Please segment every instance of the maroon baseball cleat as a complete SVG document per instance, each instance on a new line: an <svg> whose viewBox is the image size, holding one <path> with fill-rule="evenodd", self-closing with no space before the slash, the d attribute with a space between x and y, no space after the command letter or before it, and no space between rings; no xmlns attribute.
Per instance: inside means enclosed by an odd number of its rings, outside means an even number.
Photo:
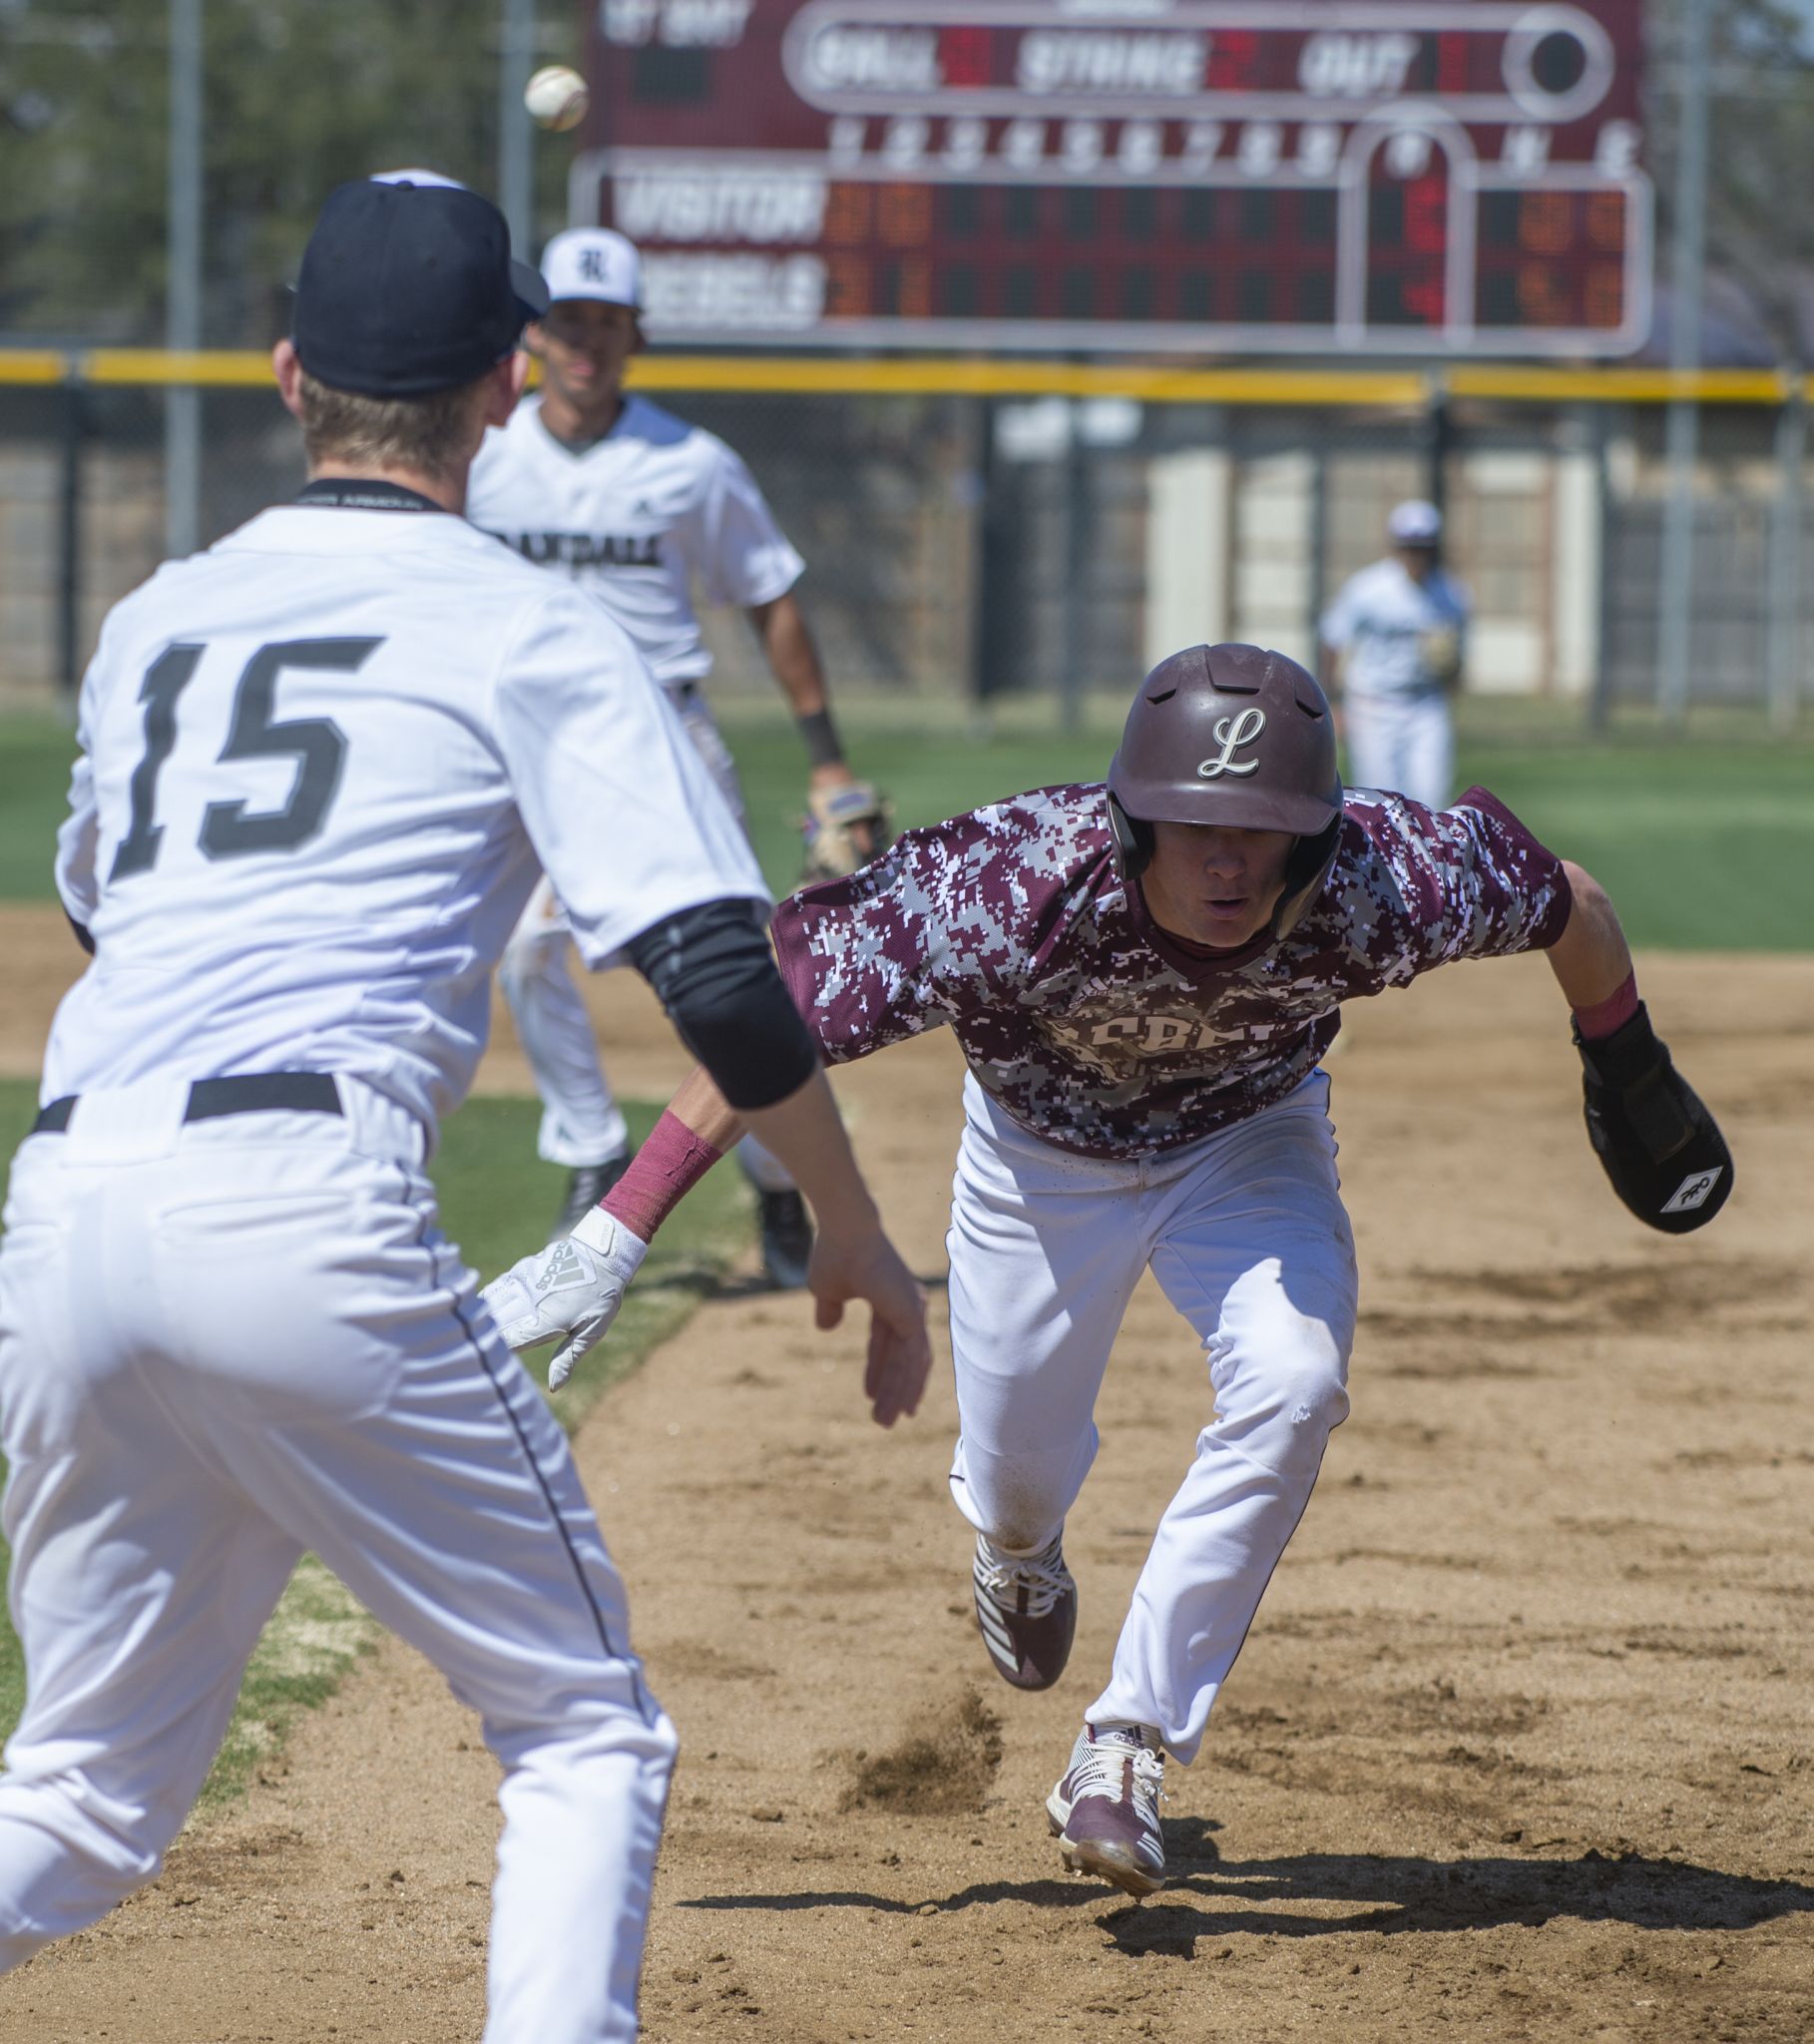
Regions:
<svg viewBox="0 0 1814 2044"><path fill-rule="evenodd" d="M972 1568L977 1623L991 1659L1003 1679L1019 1689L1034 1691L1050 1688L1058 1680L1068 1661L1076 1629L1078 1602L1077 1586L1062 1557L1062 1532L1034 1556L1016 1556L1002 1552L979 1534Z"/></svg>
<svg viewBox="0 0 1814 2044"><path fill-rule="evenodd" d="M1068 1868L1105 1879L1138 1900L1163 1887L1165 1875L1164 1848L1157 1807L1162 1792L1163 1754L1142 1727L1125 1726L1092 1727L1086 1723L1074 1749L1070 1768L1047 1799L1048 1816Z"/></svg>

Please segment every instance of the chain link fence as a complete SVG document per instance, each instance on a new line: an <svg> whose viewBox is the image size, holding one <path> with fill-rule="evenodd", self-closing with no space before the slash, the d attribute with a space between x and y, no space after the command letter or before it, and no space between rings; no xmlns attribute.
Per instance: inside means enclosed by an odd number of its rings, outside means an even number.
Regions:
<svg viewBox="0 0 1814 2044"><path fill-rule="evenodd" d="M1660 404L1452 398L1383 402L1153 402L1137 395L685 388L658 357L657 399L726 439L746 460L809 566L799 594L839 692L934 699L1051 698L1054 717L1076 716L1095 692L1124 697L1131 677L1177 645L1221 637L1258 640L1313 659L1316 619L1347 576L1383 552L1385 513L1402 496L1439 495L1448 510L1450 566L1470 585L1476 609L1467 687L1478 693L1555 698L1587 723L1653 699L1664 471ZM0 380L0 697L50 700L87 658L103 613L164 557L164 387L149 382ZM1785 725L1806 697L1814 537L1799 508L1808 477L1796 406L1750 402L1702 408L1691 661L1694 701L1765 706ZM293 492L303 476L296 432L267 383L204 387L200 529L211 539ZM715 612L706 617L723 693L771 687L743 620Z"/></svg>

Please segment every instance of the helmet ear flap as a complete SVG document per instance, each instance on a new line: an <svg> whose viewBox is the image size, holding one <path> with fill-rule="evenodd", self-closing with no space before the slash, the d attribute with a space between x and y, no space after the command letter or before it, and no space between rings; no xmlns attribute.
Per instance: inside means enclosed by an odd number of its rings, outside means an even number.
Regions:
<svg viewBox="0 0 1814 2044"><path fill-rule="evenodd" d="M1155 846L1151 823L1129 816L1114 793L1109 792L1107 800L1118 869L1124 881L1135 880L1150 861Z"/></svg>
<svg viewBox="0 0 1814 2044"><path fill-rule="evenodd" d="M1314 835L1298 837L1287 860L1284 889L1273 913L1272 926L1274 936L1283 937L1295 925L1321 890L1332 867L1340 844L1342 821L1339 811L1324 830Z"/></svg>

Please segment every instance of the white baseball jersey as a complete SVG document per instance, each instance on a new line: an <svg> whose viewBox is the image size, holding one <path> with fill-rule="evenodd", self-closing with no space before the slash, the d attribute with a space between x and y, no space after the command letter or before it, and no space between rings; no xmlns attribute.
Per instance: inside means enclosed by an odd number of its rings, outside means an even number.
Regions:
<svg viewBox="0 0 1814 2044"><path fill-rule="evenodd" d="M580 451L558 441L542 422L540 398L525 398L506 427L490 431L471 472L466 516L538 565L556 567L600 600L628 633L660 682L674 687L702 678L710 669L689 587L695 576L708 601L750 607L772 602L793 586L805 564L782 533L745 465L723 441L633 393L609 434Z"/></svg>
<svg viewBox="0 0 1814 2044"><path fill-rule="evenodd" d="M1325 643L1348 654L1342 684L1350 697L1412 697L1439 692L1443 682L1431 672L1425 653L1425 634L1465 632L1470 606L1466 589L1439 567L1419 584L1396 558L1386 558L1360 571L1347 582L1321 621L1321 635Z"/></svg>
<svg viewBox="0 0 1814 2044"><path fill-rule="evenodd" d="M769 900L747 842L672 707L621 630L598 607L451 514L295 505L266 511L202 555L166 567L110 615L83 688L70 816L60 836L57 879L68 912L94 934L98 955L59 1009L47 1054L43 1099L163 1079L302 1068L359 1077L432 1124L465 1093L488 1032L488 976L542 869L555 881L583 955L596 964L656 922L712 898Z"/></svg>

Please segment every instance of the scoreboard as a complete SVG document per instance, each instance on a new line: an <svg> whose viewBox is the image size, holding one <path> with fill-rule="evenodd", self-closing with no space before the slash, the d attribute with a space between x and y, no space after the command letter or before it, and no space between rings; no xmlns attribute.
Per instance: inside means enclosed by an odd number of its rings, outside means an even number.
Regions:
<svg viewBox="0 0 1814 2044"><path fill-rule="evenodd" d="M1642 0L595 0L586 63L594 97L572 178L570 219L616 226L644 250L648 327L661 339L696 343L937 346L1019 350L1612 355L1638 347L1648 333L1652 206L1637 120Z"/></svg>

